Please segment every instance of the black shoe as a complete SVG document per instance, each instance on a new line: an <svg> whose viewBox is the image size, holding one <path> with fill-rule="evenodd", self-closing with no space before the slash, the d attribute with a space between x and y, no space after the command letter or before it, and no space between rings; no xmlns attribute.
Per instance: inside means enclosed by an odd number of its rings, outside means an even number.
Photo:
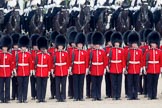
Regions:
<svg viewBox="0 0 162 108"><path fill-rule="evenodd" d="M46 101L43 99L41 102L45 103Z"/></svg>
<svg viewBox="0 0 162 108"><path fill-rule="evenodd" d="M122 100L120 98L116 98L116 100Z"/></svg>
<svg viewBox="0 0 162 108"><path fill-rule="evenodd" d="M64 99L62 99L61 102L66 102L66 100Z"/></svg>
<svg viewBox="0 0 162 108"><path fill-rule="evenodd" d="M148 100L152 100L152 98L148 97Z"/></svg>
<svg viewBox="0 0 162 108"><path fill-rule="evenodd" d="M15 100L15 98L10 99L13 100Z"/></svg>
<svg viewBox="0 0 162 108"><path fill-rule="evenodd" d="M102 99L101 98L97 98L98 101L102 101Z"/></svg>
<svg viewBox="0 0 162 108"><path fill-rule="evenodd" d="M50 100L54 99L54 96L53 96L48 99Z"/></svg>
<svg viewBox="0 0 162 108"><path fill-rule="evenodd" d="M69 99L73 99L72 95L71 97L70 95Z"/></svg>
<svg viewBox="0 0 162 108"><path fill-rule="evenodd" d="M85 98L88 99L92 97L88 96Z"/></svg>
<svg viewBox="0 0 162 108"><path fill-rule="evenodd" d="M83 99L79 99L79 101L86 101Z"/></svg>
<svg viewBox="0 0 162 108"><path fill-rule="evenodd" d="M28 101L26 100L24 100L23 103L28 103Z"/></svg>
<svg viewBox="0 0 162 108"><path fill-rule="evenodd" d="M20 100L18 100L17 103L22 103L22 101Z"/></svg>
<svg viewBox="0 0 162 108"><path fill-rule="evenodd" d="M133 98L127 98L127 100L133 100Z"/></svg>
<svg viewBox="0 0 162 108"><path fill-rule="evenodd" d="M78 101L78 99L74 99L73 101Z"/></svg>
<svg viewBox="0 0 162 108"><path fill-rule="evenodd" d="M59 100L58 98L56 102L61 102L60 98Z"/></svg>
<svg viewBox="0 0 162 108"><path fill-rule="evenodd" d="M4 103L6 101L2 100L1 99L0 103Z"/></svg>

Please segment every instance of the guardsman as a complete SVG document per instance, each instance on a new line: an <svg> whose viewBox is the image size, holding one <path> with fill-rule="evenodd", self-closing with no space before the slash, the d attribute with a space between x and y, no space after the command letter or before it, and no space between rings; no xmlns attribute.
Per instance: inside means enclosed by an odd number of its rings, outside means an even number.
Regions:
<svg viewBox="0 0 162 108"><path fill-rule="evenodd" d="M142 74L143 64L143 57L142 50L138 47L140 44L140 37L138 33L134 31L133 31L129 33L128 38L128 42L130 46L130 47L125 54L126 56L126 68L127 66L125 73L126 75L127 73L127 79L128 91L127 96L128 94L128 100L138 100L138 90L139 76L141 72Z"/></svg>
<svg viewBox="0 0 162 108"><path fill-rule="evenodd" d="M36 57L35 64L37 64L36 68L36 72L37 86L37 96L38 100L37 103L43 102L47 102L45 101L46 93L47 85L47 81L51 71L51 57L49 53L47 52L48 46L48 40L44 37L42 36L38 38L37 41L37 45L40 51L40 52L37 53Z"/></svg>
<svg viewBox="0 0 162 108"><path fill-rule="evenodd" d="M109 58L108 62L109 60L108 64L109 63L107 67L106 67L108 71L109 73L110 71L110 76L112 83L111 81L112 85L112 96L113 100L120 100L121 95L121 91L122 77L122 73L124 72L125 68L125 57L123 56L124 54L124 50L121 48L122 44L122 35L118 32L114 32L111 36L111 42L113 47L111 49L109 53L109 57L108 60Z"/></svg>
<svg viewBox="0 0 162 108"><path fill-rule="evenodd" d="M66 44L67 43L65 37L62 35L58 35L56 38L55 42L56 46L56 47L58 50L56 51L54 57L53 55L54 63L53 61L54 66L53 77L55 77L56 83L56 96L57 102L65 102L66 100L66 84L68 72L70 62L69 64L69 56L67 52L66 50L65 52Z"/></svg>
<svg viewBox="0 0 162 108"><path fill-rule="evenodd" d="M78 33L75 39L76 48L72 54L71 56L74 56L72 69L73 81L73 87L75 88L74 91L74 101L84 101L83 96L83 91L84 79L86 72L87 69L88 71L88 60L87 51L86 51L83 49L85 44L85 35L82 33Z"/></svg>
<svg viewBox="0 0 162 108"><path fill-rule="evenodd" d="M48 53L52 56L50 57L53 57L57 49L55 47L55 39L57 35L58 35L60 34L56 31L55 31L51 33L50 40L51 41L50 44L51 47L48 49ZM54 99L56 94L56 90L55 77L52 76L52 74L50 74L50 85L51 97L48 99ZM53 72L53 70L50 71ZM52 60L53 60L53 59L52 58Z"/></svg>
<svg viewBox="0 0 162 108"><path fill-rule="evenodd" d="M36 79L35 75L36 67L35 69L36 64L34 64L36 59L36 56L39 51L38 47L36 43L37 39L41 36L37 34L33 34L31 37L31 51L29 52L31 52L33 67L34 65L32 72L31 73L30 80L31 90L31 94L32 100L35 100L37 97L37 90Z"/></svg>
<svg viewBox="0 0 162 108"><path fill-rule="evenodd" d="M145 51L148 49L149 49L149 45L147 43L148 34L154 30L150 29L147 29L143 31L143 35L140 36L143 37L143 43L142 41L140 42L142 43L140 47L142 50L144 56ZM143 94L144 94L146 98L147 96L147 75L143 74L143 76L141 73L141 77L139 78L143 78ZM142 79L139 79L141 80L142 80ZM140 83L142 83L141 81Z"/></svg>
<svg viewBox="0 0 162 108"><path fill-rule="evenodd" d="M109 52L112 47L112 45L110 40L112 33L113 35L114 30L110 30L108 31L104 34L105 40L105 49L107 57L109 57ZM111 73L107 72L105 74L105 82L106 86L105 84L106 90L106 98L111 98L112 96L112 92L111 83L110 74Z"/></svg>
<svg viewBox="0 0 162 108"><path fill-rule="evenodd" d="M144 55L144 72L147 76L147 88L148 98L149 100L156 99L157 99L157 91L158 81L159 75L162 69L162 53L160 49L158 49L160 45L160 34L158 32L154 31L152 31L148 36L147 40L150 47L151 48L147 50Z"/></svg>
<svg viewBox="0 0 162 108"><path fill-rule="evenodd" d="M132 30L130 30L126 31L123 35L124 47L123 46L124 52L125 53L126 53L128 49L129 49L129 43L127 41L128 36L131 31ZM126 97L125 95L126 99L128 95L128 87L127 74L124 73L125 77L125 81L124 79L125 83L124 81L125 85L125 93ZM125 60L127 58L126 54L125 55Z"/></svg>
<svg viewBox="0 0 162 108"><path fill-rule="evenodd" d="M12 39L8 36L4 36L3 38L2 36L1 42L2 52L0 52L0 103L8 103L10 99L10 80L12 73L13 69L15 68L15 64L13 56L8 52L12 45Z"/></svg>
<svg viewBox="0 0 162 108"><path fill-rule="evenodd" d="M92 101L96 101L96 100L100 101L102 100L101 97L101 88L102 80L103 76L106 71L107 60L106 53L101 47L104 43L104 38L102 34L103 33L97 32L95 32L92 37L92 43L94 47L94 49L92 51L92 59L90 60L91 62L90 72L91 76L92 86L91 93L92 91L92 99L93 97Z"/></svg>
<svg viewBox="0 0 162 108"><path fill-rule="evenodd" d="M75 31L71 31L69 34L68 38L69 46L68 45L67 51L69 55L69 57L72 57L72 58L68 58L70 59L70 63L72 63L72 64L70 64L69 72L70 70L71 72L71 68L73 64L72 61L73 57L74 56L71 56L76 46L75 47L75 42L74 41L77 34L77 32ZM73 99L74 94L73 91L73 78L72 74L69 74L68 80L69 84L68 89L68 95L70 99Z"/></svg>
<svg viewBox="0 0 162 108"><path fill-rule="evenodd" d="M92 34L94 33L91 32L89 33L88 33L86 37L87 47L88 48L87 51L88 54L86 54L90 57L88 57L90 61L91 59L92 55L91 57L92 53L91 52L93 48L93 45L91 40L92 38ZM91 76L89 72L86 74L86 95L87 97L85 98L91 98ZM89 68L89 70L90 70L90 69Z"/></svg>
<svg viewBox="0 0 162 108"><path fill-rule="evenodd" d="M13 46L12 44L13 48L11 50L13 58L16 58L16 56L20 51L18 44L18 41L20 37L20 34L16 34L18 33L11 35L13 42ZM15 98L18 98L18 84L17 77L18 76L14 75L12 77L12 100L15 100Z"/></svg>
<svg viewBox="0 0 162 108"><path fill-rule="evenodd" d="M30 42L30 38L29 40L28 36L22 36L21 38L20 36L19 42L19 46L21 50L16 56L16 65L17 71L16 71L18 83L18 103L27 103L28 86L28 85L30 73L33 69L31 53L28 50Z"/></svg>

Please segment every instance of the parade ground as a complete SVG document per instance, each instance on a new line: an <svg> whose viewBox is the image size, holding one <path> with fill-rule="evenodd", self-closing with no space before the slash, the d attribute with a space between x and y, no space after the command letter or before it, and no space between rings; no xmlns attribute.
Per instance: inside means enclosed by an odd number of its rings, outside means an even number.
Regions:
<svg viewBox="0 0 162 108"><path fill-rule="evenodd" d="M48 84L46 96L46 103L36 103L36 101L32 100L31 101L30 90L30 85L29 83L28 99L28 103L17 103L17 100L11 101L7 105L6 103L0 104L0 108L162 108L162 79L160 75L159 79L158 90L158 99L156 100L147 100L147 98L144 98L144 95L139 95L139 99L141 100L127 100L125 97L124 85L124 81L123 79L122 89L122 93L121 100L119 100L115 101L110 98L111 99L105 99L105 81L103 77L102 88L102 101L92 101L92 99L86 99L85 88L85 83L84 86L84 95L85 101L79 101L75 102L71 99L67 99L69 98L67 96L66 102L56 102L56 99L52 100L49 100L50 94L50 82L48 78ZM124 77L123 78L124 80Z"/></svg>

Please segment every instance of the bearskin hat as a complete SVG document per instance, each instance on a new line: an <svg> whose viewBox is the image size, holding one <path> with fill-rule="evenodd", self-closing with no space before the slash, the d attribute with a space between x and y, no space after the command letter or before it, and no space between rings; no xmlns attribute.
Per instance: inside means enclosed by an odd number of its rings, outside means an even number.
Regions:
<svg viewBox="0 0 162 108"><path fill-rule="evenodd" d="M136 44L140 45L140 39L139 34L135 31L131 31L133 32L130 32L128 36L127 41L129 44L138 43Z"/></svg>
<svg viewBox="0 0 162 108"><path fill-rule="evenodd" d="M19 38L19 42L17 43L19 43L19 47L29 47L30 41L29 37L27 36L22 36Z"/></svg>
<svg viewBox="0 0 162 108"><path fill-rule="evenodd" d="M68 40L69 44L74 43L75 43L75 40L77 33L76 31L73 31L69 33Z"/></svg>
<svg viewBox="0 0 162 108"><path fill-rule="evenodd" d="M31 37L31 45L32 47L37 45L36 40L37 42L37 39L41 36L38 34L33 34Z"/></svg>
<svg viewBox="0 0 162 108"><path fill-rule="evenodd" d="M114 46L115 42L119 42L120 44L120 48L122 46L122 42L123 42L122 36L120 32L115 32L111 35L111 39L110 39L113 46Z"/></svg>
<svg viewBox="0 0 162 108"><path fill-rule="evenodd" d="M75 44L82 43L84 46L85 44L86 39L84 34L82 33L78 33L75 39Z"/></svg>
<svg viewBox="0 0 162 108"><path fill-rule="evenodd" d="M91 41L92 37L92 34L94 33L91 32L89 33L88 33L86 37L86 41L87 45L90 44L92 44L92 39Z"/></svg>
<svg viewBox="0 0 162 108"><path fill-rule="evenodd" d="M55 31L51 33L50 39L51 43L54 43L57 36L58 34L59 36L59 32Z"/></svg>
<svg viewBox="0 0 162 108"><path fill-rule="evenodd" d="M48 41L46 37L42 36L38 38L37 41L37 45L39 49L44 48L48 49Z"/></svg>
<svg viewBox="0 0 162 108"><path fill-rule="evenodd" d="M9 50L12 46L12 38L11 40L10 36L3 36L1 39L1 47L8 47Z"/></svg>
<svg viewBox="0 0 162 108"><path fill-rule="evenodd" d="M153 31L150 33L149 34L147 40L149 45L152 43L156 43L159 48L160 44L160 36L159 32Z"/></svg>
<svg viewBox="0 0 162 108"><path fill-rule="evenodd" d="M104 38L102 33L100 32L94 32L92 38L92 44L96 45L100 44L98 45L103 45L104 43Z"/></svg>
<svg viewBox="0 0 162 108"><path fill-rule="evenodd" d="M20 34L16 33L12 34L11 36L13 43L13 45L18 45L19 37L20 39Z"/></svg>
<svg viewBox="0 0 162 108"><path fill-rule="evenodd" d="M123 37L124 44L127 45L129 44L127 40L128 36L131 32L131 30L127 30L129 31L124 32Z"/></svg>
<svg viewBox="0 0 162 108"><path fill-rule="evenodd" d="M58 47L60 45L64 47L65 49L67 41L64 35L58 35L55 40L56 47Z"/></svg>
<svg viewBox="0 0 162 108"><path fill-rule="evenodd" d="M150 29L146 29L144 32L144 38L146 43L147 41L147 40L149 33L150 33L154 30Z"/></svg>
<svg viewBox="0 0 162 108"><path fill-rule="evenodd" d="M109 43L112 33L113 35L114 30L108 30L110 31L105 32L104 36L105 40L106 45L108 41Z"/></svg>

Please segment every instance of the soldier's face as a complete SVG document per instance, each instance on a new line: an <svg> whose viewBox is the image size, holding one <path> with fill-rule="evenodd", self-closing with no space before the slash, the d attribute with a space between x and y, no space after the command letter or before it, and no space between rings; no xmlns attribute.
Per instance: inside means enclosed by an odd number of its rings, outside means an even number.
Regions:
<svg viewBox="0 0 162 108"><path fill-rule="evenodd" d="M28 49L25 47L21 47L22 52L23 51L26 51Z"/></svg>
<svg viewBox="0 0 162 108"><path fill-rule="evenodd" d="M120 43L119 42L115 42L114 45L115 47L119 47L120 45Z"/></svg>
<svg viewBox="0 0 162 108"><path fill-rule="evenodd" d="M156 48L158 46L156 45L158 44L154 43L149 44L151 45L151 48Z"/></svg>
<svg viewBox="0 0 162 108"><path fill-rule="evenodd" d="M9 47L2 47L3 52L7 52L8 48Z"/></svg>
<svg viewBox="0 0 162 108"><path fill-rule="evenodd" d="M107 42L107 46L112 46L111 42L109 42L111 41Z"/></svg>
<svg viewBox="0 0 162 108"><path fill-rule="evenodd" d="M133 43L132 46L132 48L138 48L138 47L137 43Z"/></svg>
<svg viewBox="0 0 162 108"><path fill-rule="evenodd" d="M100 49L100 45L95 45L96 50L97 49Z"/></svg>
<svg viewBox="0 0 162 108"><path fill-rule="evenodd" d="M78 49L82 49L83 48L83 44L82 43L78 43L77 45Z"/></svg>
<svg viewBox="0 0 162 108"><path fill-rule="evenodd" d="M18 49L18 45L14 45L13 47L14 49Z"/></svg>
<svg viewBox="0 0 162 108"><path fill-rule="evenodd" d="M75 43L71 43L72 47L75 47Z"/></svg>
<svg viewBox="0 0 162 108"><path fill-rule="evenodd" d="M38 50L38 46L33 46L34 51L35 50Z"/></svg>
<svg viewBox="0 0 162 108"><path fill-rule="evenodd" d="M58 48L58 50L63 50L63 46L61 45L59 45Z"/></svg>

